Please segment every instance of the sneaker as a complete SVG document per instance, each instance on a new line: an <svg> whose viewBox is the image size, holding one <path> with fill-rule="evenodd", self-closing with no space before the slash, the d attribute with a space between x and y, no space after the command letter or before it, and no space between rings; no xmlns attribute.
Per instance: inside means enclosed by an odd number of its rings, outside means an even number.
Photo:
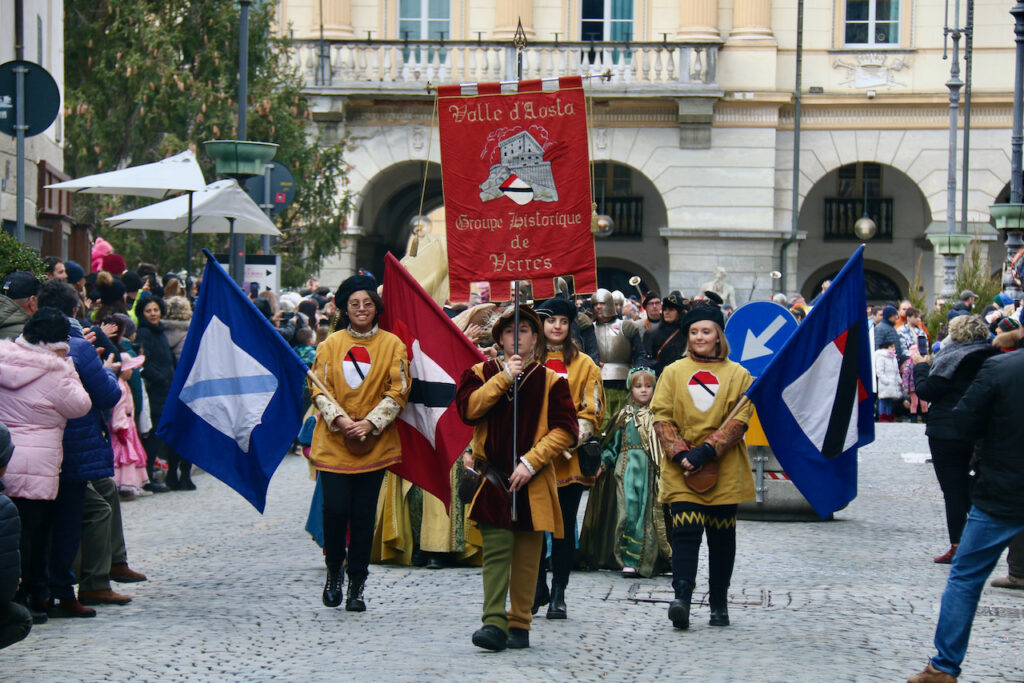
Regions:
<svg viewBox="0 0 1024 683"><path fill-rule="evenodd" d="M625 578L634 578L637 574L637 569L630 567L624 567L621 571L621 576Z"/></svg>

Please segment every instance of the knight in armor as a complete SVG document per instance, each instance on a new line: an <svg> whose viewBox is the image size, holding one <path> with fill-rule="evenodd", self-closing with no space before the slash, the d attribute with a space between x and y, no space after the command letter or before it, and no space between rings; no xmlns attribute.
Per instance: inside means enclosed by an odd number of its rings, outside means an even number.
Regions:
<svg viewBox="0 0 1024 683"><path fill-rule="evenodd" d="M612 292L603 288L596 291L592 298L596 320L594 326L600 358L601 374L606 396L606 420L613 415L626 403L627 396L626 380L631 367L649 366L649 361L641 343L640 324L635 321L622 319L617 313Z"/></svg>

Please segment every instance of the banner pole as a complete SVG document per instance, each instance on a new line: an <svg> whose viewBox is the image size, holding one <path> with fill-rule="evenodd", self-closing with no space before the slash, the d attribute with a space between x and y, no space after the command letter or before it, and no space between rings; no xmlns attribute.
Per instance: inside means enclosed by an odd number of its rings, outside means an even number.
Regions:
<svg viewBox="0 0 1024 683"><path fill-rule="evenodd" d="M513 436L512 434L514 472L519 463L518 448L518 400L519 374L513 380ZM520 17L513 41L517 55L517 78L522 81L523 59L523 50L527 43ZM520 290L517 279L512 282L514 290L514 355L519 355L520 297ZM517 490L511 490L511 522L517 522Z"/></svg>

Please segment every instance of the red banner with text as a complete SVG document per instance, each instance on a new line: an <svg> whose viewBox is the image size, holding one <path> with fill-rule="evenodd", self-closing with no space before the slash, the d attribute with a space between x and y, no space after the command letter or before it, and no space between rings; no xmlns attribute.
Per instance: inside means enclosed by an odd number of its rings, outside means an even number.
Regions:
<svg viewBox="0 0 1024 683"><path fill-rule="evenodd" d="M593 292L596 288L594 243L591 231L591 202L585 103L581 77L571 77L549 82L519 81L517 91L503 93L499 82L438 87L438 107L451 301L469 301L471 282L488 281L494 300L509 300L512 281L531 281L535 300L553 297L555 276L572 277L575 292Z"/></svg>

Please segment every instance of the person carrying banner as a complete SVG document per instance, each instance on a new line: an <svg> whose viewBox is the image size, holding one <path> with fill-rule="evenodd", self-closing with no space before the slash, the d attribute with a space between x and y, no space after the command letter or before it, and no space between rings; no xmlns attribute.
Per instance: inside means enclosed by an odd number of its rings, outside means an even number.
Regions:
<svg viewBox="0 0 1024 683"><path fill-rule="evenodd" d="M666 457L661 472L659 502L669 504L672 520L671 545L674 598L669 607L669 617L676 629L688 629L691 597L695 586L701 537L708 534L710 626L728 626L727 594L735 561L736 545L736 519L738 503L755 499L754 483L743 437L753 408L749 403L734 411L752 381L746 369L728 359L730 348L724 332L724 315L716 305L699 305L689 311L681 323L687 339L686 355L666 369L658 382L652 402L655 429Z"/></svg>
<svg viewBox="0 0 1024 683"><path fill-rule="evenodd" d="M401 447L398 432L390 427L406 404L411 386L407 348L398 337L377 327L378 318L384 308L372 277L356 275L342 282L334 298L340 313L339 329L319 345L312 371L330 393L313 383L310 388L312 399L321 414L314 431L309 460L320 473L323 489L323 516L327 576L322 598L326 606L337 607L342 601L342 564L347 558L348 592L345 609L349 611L366 611L362 595L368 571L378 495L386 468L401 462Z"/></svg>
<svg viewBox="0 0 1024 683"><path fill-rule="evenodd" d="M455 399L462 420L474 426L472 453L464 454L464 465L480 474L480 483L472 499L469 517L479 525L483 541L483 626L472 635L473 645L493 651L529 647L529 632L544 530L559 538L565 533L558 501L554 468L547 465L576 442L578 431L577 415L567 380L537 362L542 323L529 306L519 306L520 329L515 329L515 306L507 309L493 326L493 333L505 351L504 360L495 359L476 364L461 375ZM518 411L513 401L513 384L518 379ZM515 429L517 452L513 452L511 433ZM517 334L519 354L514 353ZM506 597L510 598L510 608L506 611Z"/></svg>
<svg viewBox="0 0 1024 683"><path fill-rule="evenodd" d="M565 298L552 298L542 303L535 311L541 315L545 340L545 354L543 360L546 367L567 379L577 413L579 436L574 445L578 447L593 435L602 421L605 405L604 394L599 367L578 347L571 333L577 313L576 306ZM580 502L584 490L594 484L596 471L585 474L581 467L579 450L566 450L552 460L565 533L562 539L552 539L551 554L552 585L549 592L542 554L533 611L545 604L549 605L546 615L547 619L566 619L565 593L573 563L576 546L575 525Z"/></svg>

